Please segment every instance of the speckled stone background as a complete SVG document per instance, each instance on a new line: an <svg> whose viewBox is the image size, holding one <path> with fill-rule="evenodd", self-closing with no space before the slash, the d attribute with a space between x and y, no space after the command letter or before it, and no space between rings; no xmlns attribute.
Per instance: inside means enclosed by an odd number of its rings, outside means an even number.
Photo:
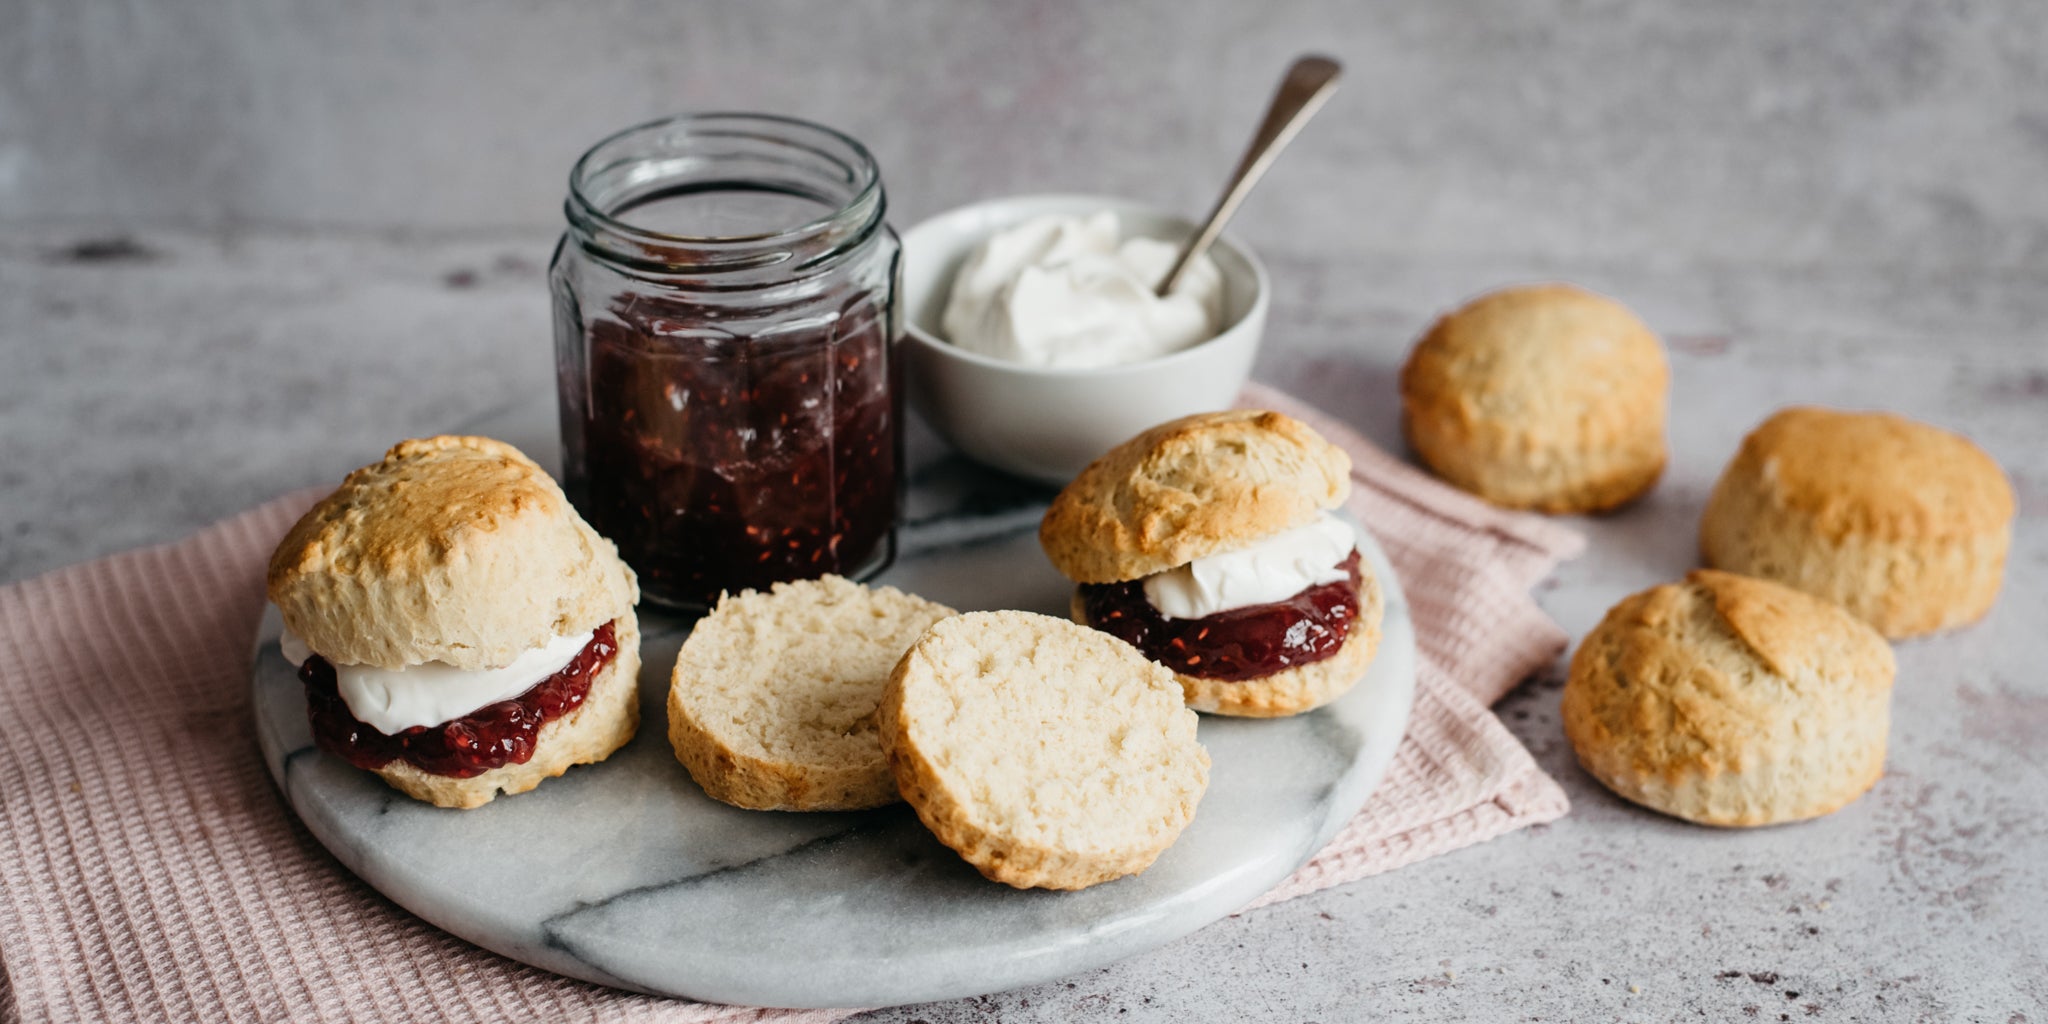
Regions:
<svg viewBox="0 0 2048 1024"><path fill-rule="evenodd" d="M1969 433L2007 466L2022 497L2007 590L1989 620L1963 633L1902 645L1889 773L1869 796L1827 820L1752 833L1701 830L1621 804L1577 769L1557 725L1557 671L1530 681L1500 709L1576 802L1561 823L1225 922L1148 956L1042 988L872 1014L872 1021L1269 1020L2048 1020L2048 528L2048 9L2035 0L1768 4L1198 2L704 4L263 0L0 0L0 580L186 532L285 489L335 478L398 438L456 426L514 401L544 401L552 370L542 276L569 162L612 128L680 109L756 108L812 117L861 136L883 161L898 225L986 194L1063 189L1129 194L1199 211L1230 164L1286 59L1313 48L1345 60L1346 85L1248 204L1235 229L1274 269L1273 322L1259 371L1398 449L1392 381L1407 346L1434 314L1489 286L1537 278L1566 278L1621 296L1667 337L1675 364L1674 465L1654 497L1614 517L1583 523L1593 546L1545 586L1543 602L1577 636L1615 599L1690 568L1699 505L1742 432L1792 401L1892 409Z"/></svg>

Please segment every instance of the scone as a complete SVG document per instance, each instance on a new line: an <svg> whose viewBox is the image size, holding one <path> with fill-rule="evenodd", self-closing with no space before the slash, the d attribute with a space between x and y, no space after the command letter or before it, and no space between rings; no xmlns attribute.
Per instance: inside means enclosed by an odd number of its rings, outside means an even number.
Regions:
<svg viewBox="0 0 2048 1024"><path fill-rule="evenodd" d="M1831 813L1866 792L1883 772L1895 667L1891 649L1868 625L1834 604L1773 582L1702 569L1679 583L1658 586L1625 599L1588 635L1573 659L1561 706L1565 731L1585 769L1617 794L1650 808L1698 823L1719 826L1754 826L1794 821Z"/></svg>
<svg viewBox="0 0 2048 1024"><path fill-rule="evenodd" d="M1173 843L1192 819L1207 784L1209 757L1197 740L1197 717L1183 706L1172 674L1118 640L1057 618L1017 611L966 613L939 621L916 642L895 667L878 712L880 736L896 783L925 826L987 878L1021 888L1078 889L1142 871Z"/></svg>
<svg viewBox="0 0 2048 1024"><path fill-rule="evenodd" d="M1894 639L1928 633L1975 621L1989 610L2001 587L2016 507L2012 486L1995 461L1968 439L1928 425L1888 414L1791 407L1772 416L1746 437L1709 497L1700 528L1701 557L1708 566L1776 580L1839 603Z"/></svg>
<svg viewBox="0 0 2048 1024"><path fill-rule="evenodd" d="M736 806L766 810L852 810L892 804L900 799L876 733L874 714L892 670L912 643L932 624L955 613L951 608L887 587L869 588L835 575L816 580L775 584L769 593L751 591L726 596L695 626L677 657L668 700L669 736L678 759L710 797Z"/></svg>
<svg viewBox="0 0 2048 1024"><path fill-rule="evenodd" d="M1079 585L1070 609L1075 620L1120 638L1175 672L1190 708L1225 715L1268 717L1298 714L1334 700L1361 679L1378 648L1383 602L1379 584L1359 557L1353 527L1329 513L1349 495L1349 457L1305 425L1280 413L1244 410L1194 415L1150 429L1097 459L1058 495L1041 523L1040 540L1054 567Z"/></svg>
<svg viewBox="0 0 2048 1024"><path fill-rule="evenodd" d="M1662 343L1631 311L1610 299L1566 284L1503 288L1440 318L1416 346L1400 374L1404 432L1419 458L1444 480L1502 507L1583 514L1610 509L1646 493L1659 478L1667 458L1665 435L1670 375Z"/></svg>
<svg viewBox="0 0 2048 1024"><path fill-rule="evenodd" d="M286 625L282 645L305 685L314 740L321 749L375 773L406 795L444 807L477 808L501 793L522 793L577 764L601 761L629 740L637 726L637 581L609 543L583 523L550 476L516 449L489 438L444 436L399 443L378 463L357 470L299 520L271 556L267 591Z"/></svg>

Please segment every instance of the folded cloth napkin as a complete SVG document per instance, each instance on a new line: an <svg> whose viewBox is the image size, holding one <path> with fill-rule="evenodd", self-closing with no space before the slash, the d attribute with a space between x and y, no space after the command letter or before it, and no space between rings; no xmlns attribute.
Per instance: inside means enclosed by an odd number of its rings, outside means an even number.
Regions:
<svg viewBox="0 0 2048 1024"><path fill-rule="evenodd" d="M344 870L302 828L272 786L254 740L248 671L268 552L315 495L298 493L247 512L176 544L130 552L0 588L0 944L0 1020L379 1020L830 1021L845 1011L782 1011L698 1004L613 991L528 968L444 934L388 902ZM1421 649L1418 687L1410 731L1379 791L1331 845L1254 907L1373 874L1564 814L1566 797L1486 708L1527 673L1559 654L1567 638L1531 601L1528 588L1581 545L1575 534L1539 519L1500 512L1423 477L1332 420L1275 392L1253 387L1246 402L1295 414L1352 453L1356 486L1350 509L1375 532L1393 561L1412 605Z"/></svg>

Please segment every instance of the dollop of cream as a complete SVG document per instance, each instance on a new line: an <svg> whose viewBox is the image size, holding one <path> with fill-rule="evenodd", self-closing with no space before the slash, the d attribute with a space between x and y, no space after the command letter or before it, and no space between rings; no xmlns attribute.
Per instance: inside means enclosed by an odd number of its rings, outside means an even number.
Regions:
<svg viewBox="0 0 2048 1024"><path fill-rule="evenodd" d="M528 650L506 667L468 671L437 662L389 669L365 665L335 665L339 694L357 719L390 736L419 726L437 726L465 716L491 704L518 696L565 667L591 641L592 631L573 636L558 636L539 648ZM280 649L288 661L298 667L315 653L289 628L280 637Z"/></svg>
<svg viewBox="0 0 2048 1024"><path fill-rule="evenodd" d="M1165 355L1214 337L1223 327L1223 285L1221 271L1206 254L1187 270L1174 291L1163 299L1153 293L1177 257L1177 246L1146 237L1122 238L1117 214L1103 211L1086 216L1048 214L995 233L971 253L955 276L940 326L952 344L983 355L1034 366L1083 368L1122 365Z"/></svg>
<svg viewBox="0 0 2048 1024"><path fill-rule="evenodd" d="M1347 574L1340 566L1358 542L1352 527L1327 512L1312 523L1268 537L1246 548L1209 556L1143 580L1148 601L1167 618L1196 619L1226 611L1284 600L1312 586L1344 579Z"/></svg>

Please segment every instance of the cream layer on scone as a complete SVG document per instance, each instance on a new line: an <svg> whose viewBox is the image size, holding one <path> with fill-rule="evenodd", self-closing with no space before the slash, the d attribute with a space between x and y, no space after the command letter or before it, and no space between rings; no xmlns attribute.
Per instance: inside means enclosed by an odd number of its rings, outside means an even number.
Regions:
<svg viewBox="0 0 2048 1024"><path fill-rule="evenodd" d="M392 737L410 728L438 726L469 715L493 703L515 698L564 669L589 643L595 633L587 631L577 635L555 637L547 643L523 653L503 667L468 670L433 661L394 669L362 664L341 664L326 658L334 668L338 693L356 719ZM287 628L279 641L286 659L297 668L316 653L299 637Z"/></svg>
<svg viewBox="0 0 2048 1024"><path fill-rule="evenodd" d="M1198 619L1224 612L1284 601L1313 586L1343 580L1349 575L1342 564L1356 546L1356 535L1347 523L1326 513L1309 523L1256 541L1240 549L1211 555L1145 578L1143 586L1148 602L1163 615L1177 619Z"/></svg>

